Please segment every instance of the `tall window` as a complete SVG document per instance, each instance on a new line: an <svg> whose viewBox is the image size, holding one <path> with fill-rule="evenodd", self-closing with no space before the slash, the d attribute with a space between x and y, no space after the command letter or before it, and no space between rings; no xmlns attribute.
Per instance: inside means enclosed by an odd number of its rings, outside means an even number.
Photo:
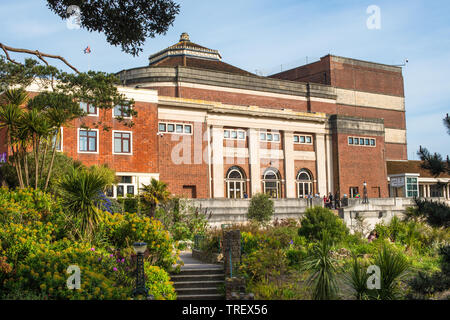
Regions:
<svg viewBox="0 0 450 320"><path fill-rule="evenodd" d="M120 117L127 118L131 117L130 110L130 106L124 106L116 105L114 108L114 117Z"/></svg>
<svg viewBox="0 0 450 320"><path fill-rule="evenodd" d="M56 150L58 151L62 151L62 141L63 135L62 128L59 128L55 130L55 133L53 137L52 138L52 146L55 146L56 144Z"/></svg>
<svg viewBox="0 0 450 320"><path fill-rule="evenodd" d="M309 195L307 194L313 193L313 189L312 174L308 171L310 170L302 169L298 172L297 177L297 189L298 197L301 198L305 198Z"/></svg>
<svg viewBox="0 0 450 320"><path fill-rule="evenodd" d="M245 175L240 167L234 166L228 170L226 178L227 192L227 197L230 198L244 198L244 193L246 193L246 184Z"/></svg>
<svg viewBox="0 0 450 320"><path fill-rule="evenodd" d="M418 195L418 179L416 178L408 177L406 178L407 184L406 183L407 191L407 197L417 197Z"/></svg>
<svg viewBox="0 0 450 320"><path fill-rule="evenodd" d="M131 153L131 132L113 132L114 138L114 153Z"/></svg>
<svg viewBox="0 0 450 320"><path fill-rule="evenodd" d="M278 170L274 168L267 168L263 175L263 185L264 193L268 194L273 198L280 198L281 196L281 182L280 175Z"/></svg>
<svg viewBox="0 0 450 320"><path fill-rule="evenodd" d="M84 113L85 112L88 115L94 116L98 115L97 110L98 112L97 107L94 106L88 103L84 102L80 102L80 107Z"/></svg>
<svg viewBox="0 0 450 320"><path fill-rule="evenodd" d="M86 130L80 129L79 132L79 151L84 152L97 152L97 143L98 135L97 137L98 131L96 130Z"/></svg>

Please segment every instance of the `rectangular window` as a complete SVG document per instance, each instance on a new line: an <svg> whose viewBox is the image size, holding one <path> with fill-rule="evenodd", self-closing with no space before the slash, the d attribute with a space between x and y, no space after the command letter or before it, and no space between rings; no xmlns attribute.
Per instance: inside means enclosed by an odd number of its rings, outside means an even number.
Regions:
<svg viewBox="0 0 450 320"><path fill-rule="evenodd" d="M173 124L168 124L167 127L167 132L174 132L175 130L175 125Z"/></svg>
<svg viewBox="0 0 450 320"><path fill-rule="evenodd" d="M164 123L159 123L159 132L166 132L166 124Z"/></svg>
<svg viewBox="0 0 450 320"><path fill-rule="evenodd" d="M350 137L348 139L348 144L353 144L353 139L354 138Z"/></svg>
<svg viewBox="0 0 450 320"><path fill-rule="evenodd" d="M273 139L273 138L272 134L267 133L269 134L266 135L267 141L272 141Z"/></svg>
<svg viewBox="0 0 450 320"><path fill-rule="evenodd" d="M300 143L304 143L303 144L306 142L305 137L306 136L300 136Z"/></svg>
<svg viewBox="0 0 450 320"><path fill-rule="evenodd" d="M359 145L359 138L354 138L354 143L355 145Z"/></svg>
<svg viewBox="0 0 450 320"><path fill-rule="evenodd" d="M106 192L105 192L107 197L113 197L114 195L114 191L113 193L114 187L110 185L111 186L107 186L106 188Z"/></svg>
<svg viewBox="0 0 450 320"><path fill-rule="evenodd" d="M192 126L190 125L184 125L184 133L189 134L193 133L192 132Z"/></svg>
<svg viewBox="0 0 450 320"><path fill-rule="evenodd" d="M224 130L224 138L228 139L229 137L230 139L230 131L228 130Z"/></svg>
<svg viewBox="0 0 450 320"><path fill-rule="evenodd" d="M79 130L79 151L86 152L97 152L97 131L91 130Z"/></svg>
<svg viewBox="0 0 450 320"><path fill-rule="evenodd" d="M122 117L127 118L131 117L130 110L130 106L124 106L116 105L114 108L113 113L115 117Z"/></svg>
<svg viewBox="0 0 450 320"><path fill-rule="evenodd" d="M294 136L294 143L298 143L299 141L299 136L295 135Z"/></svg>
<svg viewBox="0 0 450 320"><path fill-rule="evenodd" d="M371 146L375 146L375 139L370 139L370 144Z"/></svg>
<svg viewBox="0 0 450 320"><path fill-rule="evenodd" d="M84 102L80 102L80 107L84 113L85 112L88 115L97 115L97 107L94 106Z"/></svg>
<svg viewBox="0 0 450 320"><path fill-rule="evenodd" d="M306 136L306 142L307 144L311 144L312 142L312 137L310 136Z"/></svg>
<svg viewBox="0 0 450 320"><path fill-rule="evenodd" d="M237 139L237 131L233 131L235 130L231 131L231 138L233 139Z"/></svg>
<svg viewBox="0 0 450 320"><path fill-rule="evenodd" d="M123 197L124 195L124 186L122 185L118 185L117 188L117 197Z"/></svg>
<svg viewBox="0 0 450 320"><path fill-rule="evenodd" d="M128 185L127 188L127 195L134 195L134 186L132 185Z"/></svg>
<svg viewBox="0 0 450 320"><path fill-rule="evenodd" d="M132 177L130 176L121 176L121 183L130 184L132 183Z"/></svg>
<svg viewBox="0 0 450 320"><path fill-rule="evenodd" d="M181 125L177 124L176 127L176 133L183 133L183 125Z"/></svg>
<svg viewBox="0 0 450 320"><path fill-rule="evenodd" d="M368 145L366 146L370 145L370 143L369 139L365 139L365 145Z"/></svg>
<svg viewBox="0 0 450 320"><path fill-rule="evenodd" d="M244 140L245 138L245 132L243 131L238 131L238 137L240 140Z"/></svg>
<svg viewBox="0 0 450 320"><path fill-rule="evenodd" d="M114 153L131 153L131 133L129 132L114 132Z"/></svg>
<svg viewBox="0 0 450 320"><path fill-rule="evenodd" d="M279 142L280 140L280 135L278 134L274 134L273 137L275 142Z"/></svg>
<svg viewBox="0 0 450 320"><path fill-rule="evenodd" d="M260 139L261 141L265 141L266 139L266 133L260 133Z"/></svg>
<svg viewBox="0 0 450 320"><path fill-rule="evenodd" d="M364 138L360 138L359 141L360 139L360 145L364 145Z"/></svg>

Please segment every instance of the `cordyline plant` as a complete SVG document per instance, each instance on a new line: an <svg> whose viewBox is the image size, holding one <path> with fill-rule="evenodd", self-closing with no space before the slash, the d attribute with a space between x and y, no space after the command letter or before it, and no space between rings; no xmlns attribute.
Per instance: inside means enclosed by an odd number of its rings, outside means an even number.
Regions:
<svg viewBox="0 0 450 320"><path fill-rule="evenodd" d="M48 187L51 175L58 143L60 139L60 127L69 126L73 119L83 120L86 113L81 110L79 103L84 102L97 107L103 114L103 119L107 118L107 111L119 105L130 115L138 115L132 107L135 101L126 99L117 89L119 81L114 75L101 72L90 71L86 73L69 74L49 65L41 65L33 59L26 59L23 64L12 63L0 55L0 129L5 127L10 156L9 160L16 169L20 189L27 187L41 188L45 191ZM32 84L39 86L41 90L37 95L30 97L26 89ZM29 154L33 154L34 162L34 177L30 176L30 167L28 162ZM102 127L104 131L111 129L101 120L92 125L97 128ZM45 167L48 150L52 150L51 159L47 168ZM133 122L120 117L118 120L131 127ZM83 128L89 128L86 124L82 123Z"/></svg>

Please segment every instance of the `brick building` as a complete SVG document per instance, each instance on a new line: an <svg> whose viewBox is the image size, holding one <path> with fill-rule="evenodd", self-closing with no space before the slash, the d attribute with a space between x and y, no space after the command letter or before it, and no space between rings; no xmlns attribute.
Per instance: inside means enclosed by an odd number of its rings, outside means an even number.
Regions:
<svg viewBox="0 0 450 320"><path fill-rule="evenodd" d="M179 42L149 57L149 66L123 70L118 73L122 84L118 90L136 101L135 108L138 113L134 127L128 129L113 118L121 111L117 108L100 116L95 107L83 106L92 113L63 130L62 152L89 165L106 163L122 177L121 183L110 191L110 196L136 194L139 186L153 178L168 182L171 193L194 198L242 198L260 192L270 193L273 197L288 198L304 197L310 193L323 195L337 192L351 196L363 193L363 183L367 182L368 197L389 197L387 161L407 161L405 110L402 69L398 67L328 55L315 62L266 77L256 75L223 62L220 52L192 43L187 34L183 32ZM110 120L113 130L86 132L80 128L81 122L95 122L98 117Z"/></svg>

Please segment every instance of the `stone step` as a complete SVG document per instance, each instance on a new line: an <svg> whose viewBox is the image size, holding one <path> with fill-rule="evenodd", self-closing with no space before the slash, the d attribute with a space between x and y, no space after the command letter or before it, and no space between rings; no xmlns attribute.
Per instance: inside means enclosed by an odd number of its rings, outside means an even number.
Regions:
<svg viewBox="0 0 450 320"><path fill-rule="evenodd" d="M216 267L218 268L191 268L181 269L181 271L179 273L175 274L173 274L173 276L180 275L201 275L216 274L220 274L224 272L223 265L221 266Z"/></svg>
<svg viewBox="0 0 450 320"><path fill-rule="evenodd" d="M197 295L177 295L177 299L180 300L224 300L224 296L221 294L199 294L201 295L195 294Z"/></svg>
<svg viewBox="0 0 450 320"><path fill-rule="evenodd" d="M204 274L198 275L200 274L189 275L185 275L181 274L173 275L171 277L171 281L175 282L173 283L180 282L191 281L189 282L197 281L195 282L204 281L211 281L224 280L224 273L216 273L214 274Z"/></svg>
<svg viewBox="0 0 450 320"><path fill-rule="evenodd" d="M217 280L217 281L180 281L174 282L174 286L176 290L183 288L216 288L223 285L225 281L221 280Z"/></svg>
<svg viewBox="0 0 450 320"><path fill-rule="evenodd" d="M214 294L218 294L220 293L219 288L215 287L207 288L200 288L196 287L198 288L178 288L176 289L177 295L199 295Z"/></svg>

